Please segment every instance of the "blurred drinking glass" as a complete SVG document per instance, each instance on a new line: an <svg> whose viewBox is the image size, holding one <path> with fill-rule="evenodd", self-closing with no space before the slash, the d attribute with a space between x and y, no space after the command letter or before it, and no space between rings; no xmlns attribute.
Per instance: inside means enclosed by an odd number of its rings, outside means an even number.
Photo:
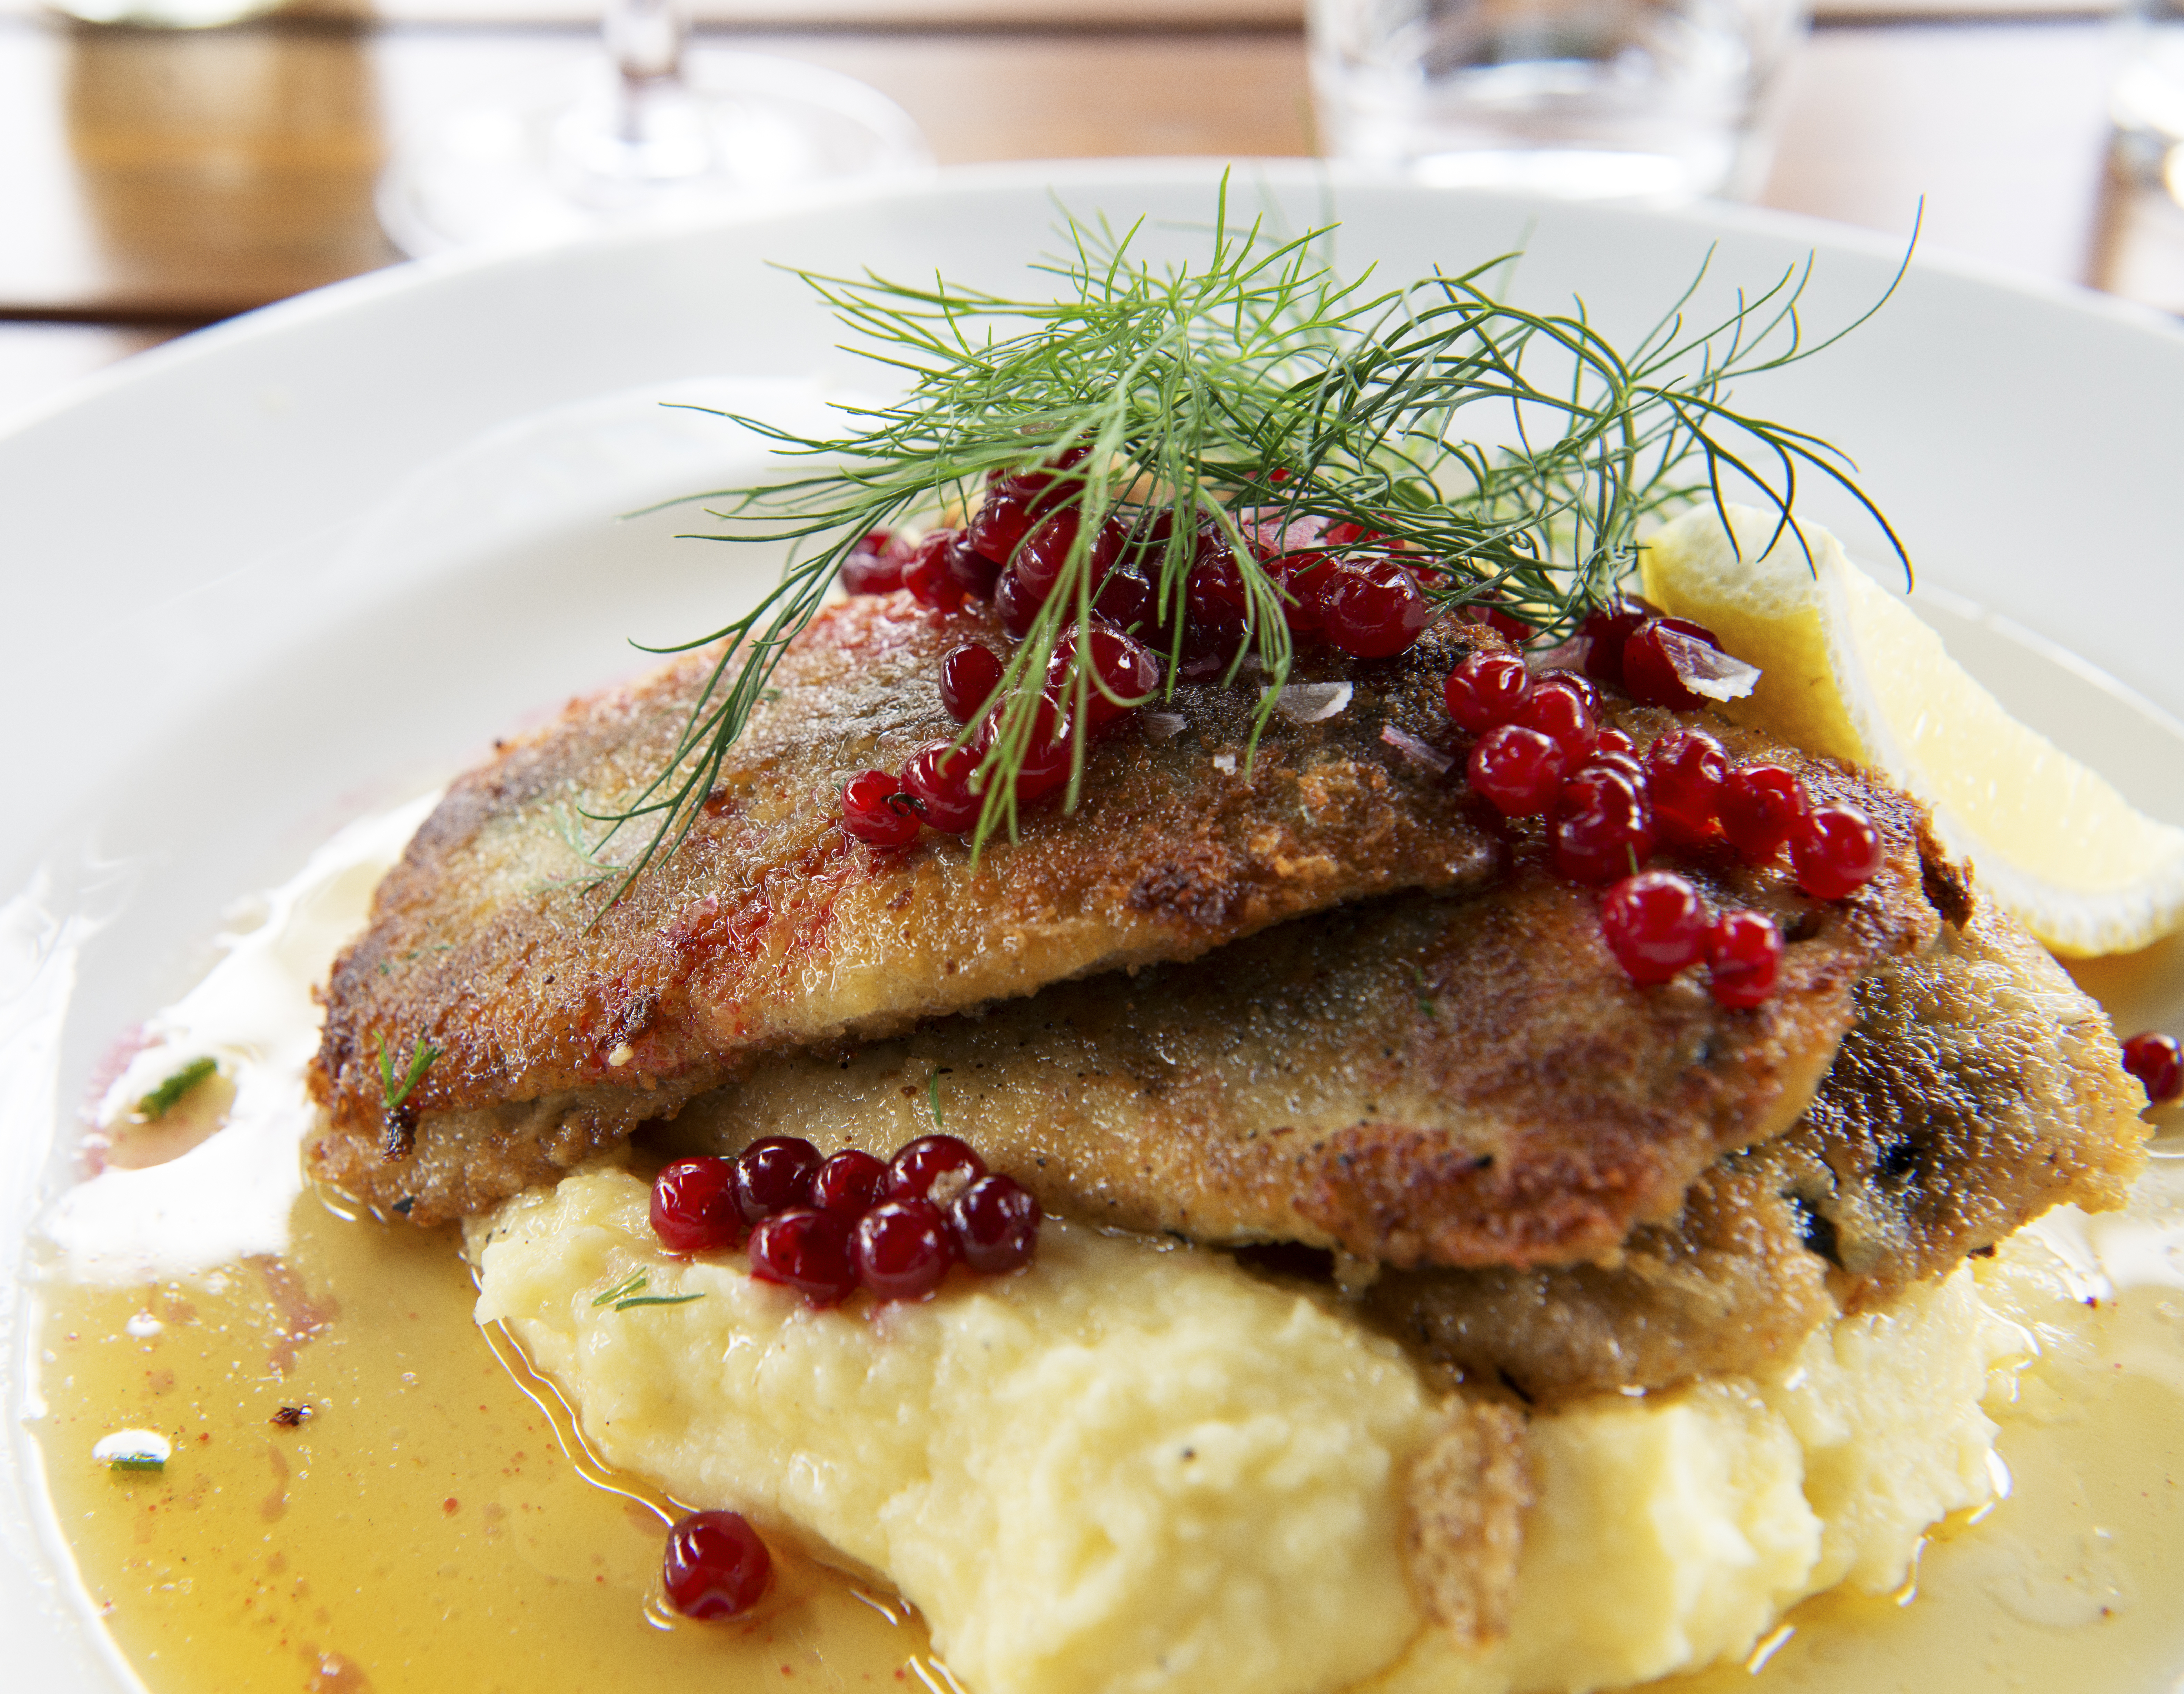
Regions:
<svg viewBox="0 0 2184 1694"><path fill-rule="evenodd" d="M2121 13L2122 67L2110 91L2110 114L2116 131L2116 156L2127 178L2165 186L2170 194L2184 200L2184 0L2130 0Z"/></svg>
<svg viewBox="0 0 2184 1694"><path fill-rule="evenodd" d="M468 245L546 242L614 225L704 214L830 180L915 176L930 169L933 160L918 126L888 98L855 80L797 61L733 52L688 56L685 0L605 0L605 50L579 83L517 84L463 106L401 142L380 183L377 209L388 237L413 257Z"/></svg>
<svg viewBox="0 0 2184 1694"><path fill-rule="evenodd" d="M1682 198L1750 196L1765 173L1769 98L1806 25L1806 0L1311 0L1312 75L1325 151L1338 158L1404 167L1429 183L1539 190L1588 198Z"/></svg>

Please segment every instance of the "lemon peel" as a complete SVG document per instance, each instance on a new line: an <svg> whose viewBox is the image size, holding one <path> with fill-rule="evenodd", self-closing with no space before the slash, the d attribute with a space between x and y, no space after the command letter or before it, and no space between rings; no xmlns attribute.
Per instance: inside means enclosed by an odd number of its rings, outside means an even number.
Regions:
<svg viewBox="0 0 2184 1694"><path fill-rule="evenodd" d="M1760 666L1763 675L1750 695L1718 708L1734 721L1768 730L1806 749L1875 769L1928 806L1944 845L1974 865L1984 884L2055 952L2076 957L2137 950L2184 926L2184 832L2139 813L2110 783L2018 720L1947 654L1939 636L1851 560L1834 536L1806 526L1811 554L1768 512L1730 505L1727 531L1711 506L1684 514L1652 538L1641 556L1642 593L1670 612L1707 625L1730 651Z"/></svg>

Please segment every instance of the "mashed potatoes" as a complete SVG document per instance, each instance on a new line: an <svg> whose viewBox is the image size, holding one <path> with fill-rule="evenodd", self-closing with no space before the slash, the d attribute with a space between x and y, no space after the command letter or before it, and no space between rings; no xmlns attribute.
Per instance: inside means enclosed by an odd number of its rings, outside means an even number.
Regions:
<svg viewBox="0 0 2184 1694"><path fill-rule="evenodd" d="M751 1280L740 1255L681 1263L663 1254L648 1226L648 1189L624 1171L596 1167L512 1201L488 1222L479 1316L507 1319L534 1364L564 1385L603 1455L687 1501L744 1509L773 1530L791 1527L877 1571L922 1610L944 1659L978 1693L1230 1688L1281 1694L1342 1686L1394 1660L1419 1626L1400 1559L1401 1460L1424 1445L1438 1423L1430 1399L1397 1351L1304 1299L1255 1283L1215 1254L1155 1251L1049 1223L1034 1266L1017 1277L950 1284L929 1304L815 1312L786 1290ZM705 1292L702 1301L616 1312L593 1296L642 1268L650 1293Z"/></svg>
<svg viewBox="0 0 2184 1694"><path fill-rule="evenodd" d="M1314 1301L1252 1279L1220 1254L1146 1245L1050 1222L1030 1271L991 1282L955 1281L928 1304L821 1312L748 1276L740 1255L682 1262L659 1249L642 1181L601 1164L516 1198L471 1229L482 1322L504 1319L537 1366L562 1384L604 1457L694 1503L734 1507L879 1573L922 1609L951 1669L979 1694L1139 1694L1197 1689L1304 1694L1363 1684L1388 1694L1504 1694L1611 1687L1744 1652L1797 1598L1843 1580L1880 1591L1901 1583L1928 1524L1987 1497L1993 1425L1981 1409L1991 1368L2023 1353L2024 1332L1998 1317L1969 1273L1816 1333L1788 1366L1764 1379L1713 1380L1676 1395L1585 1401L1532 1421L1527 1439L1537 1503L1527 1516L1517 1606L1508 1637L1482 1652L1425 1623L1401 1561L1407 1465L1440 1428L1442 1413L1400 1352ZM648 1294L704 1294L704 1299L616 1311L597 1296L643 1270Z"/></svg>

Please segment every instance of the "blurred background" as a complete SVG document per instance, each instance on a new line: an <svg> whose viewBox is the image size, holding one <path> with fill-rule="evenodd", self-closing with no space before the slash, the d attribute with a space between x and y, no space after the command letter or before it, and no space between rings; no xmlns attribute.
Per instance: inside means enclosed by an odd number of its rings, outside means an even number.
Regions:
<svg viewBox="0 0 2184 1694"><path fill-rule="evenodd" d="M598 0L300 0L242 21L193 29L85 21L31 0L0 0L0 421L40 403L83 375L170 336L401 259L375 208L375 187L398 143L511 79L548 79L601 59ZM1790 49L1762 122L1769 148L1737 191L1758 203L1907 236L1923 197L1925 245L2037 278L2104 289L2168 310L2184 310L2184 218L2164 178L2169 142L2149 134L2144 86L2160 84L2166 23L2121 18L2098 0L1817 0L1809 35ZM1305 0L696 0L699 48L772 53L861 80L909 114L939 164L1114 155L1308 155L1323 150L1309 81Z"/></svg>

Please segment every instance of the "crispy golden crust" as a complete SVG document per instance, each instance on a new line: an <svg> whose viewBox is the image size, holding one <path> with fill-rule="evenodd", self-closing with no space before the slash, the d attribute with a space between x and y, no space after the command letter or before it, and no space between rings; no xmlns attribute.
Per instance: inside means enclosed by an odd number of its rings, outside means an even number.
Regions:
<svg viewBox="0 0 2184 1694"><path fill-rule="evenodd" d="M1815 1324L1836 1314L1825 1262L1803 1245L1797 1211L1773 1188L1770 1172L1746 1170L1727 1158L1699 1176L1676 1223L1635 1230L1613 1267L1589 1264L1542 1269L1390 1272L1363 1296L1363 1312L1453 1382L1502 1387L1540 1405L1626 1388L1661 1388L1698 1376L1747 1371L1792 1352Z"/></svg>
<svg viewBox="0 0 2184 1694"><path fill-rule="evenodd" d="M1443 1427L1410 1464L1404 1483L1406 1569L1426 1615L1467 1649L1476 1649L1506 1636L1515 1603L1524 1515L1535 1497L1524 1442L1524 1416L1507 1405L1451 1398Z"/></svg>
<svg viewBox="0 0 2184 1694"><path fill-rule="evenodd" d="M1809 1112L1788 1135L1723 1159L1696 1182L1678 1221L1635 1231L1613 1268L1395 1273L1375 1283L1364 1302L1368 1313L1457 1379L1503 1384L1541 1403L1624 1387L1659 1388L1699 1375L1747 1370L1786 1355L1823 1318L1884 1302L1912 1284L1945 1273L2058 1203L2101 1210L2119 1205L2142 1160L2143 1092L2120 1070L2120 1053L2107 1018L2012 917L1981 902L1923 955L1880 969L1858 986L1858 1017Z"/></svg>
<svg viewBox="0 0 2184 1694"><path fill-rule="evenodd" d="M1095 971L1196 955L1282 919L1401 888L1463 886L1489 874L1501 850L1435 775L1380 738L1384 727L1431 741L1448 735L1439 680L1473 638L1439 634L1398 660L1332 667L1357 690L1347 710L1318 725L1275 719L1251 761L1246 753L1257 688L1184 688L1173 705L1185 727L1162 740L1135 723L1096 749L1077 814L1040 813L974 867L962 843L928 833L908 850L880 850L849 841L838 827L839 784L865 767L896 768L922 744L956 730L938 701L939 659L967 636L995 633L978 616L928 614L900 595L829 607L791 649L688 841L610 910L571 881L591 869L568 844L590 812L627 804L669 755L710 654L691 655L636 686L577 704L553 728L512 744L455 785L378 892L370 931L336 963L311 1089L331 1119L312 1156L315 1173L426 1221L485 1205L666 1113L772 1048L873 1034ZM443 1050L411 1100L415 1128L453 1152L412 1180L408 1160L382 1167L390 1128L375 1060L382 1046L402 1060L422 1040Z"/></svg>
<svg viewBox="0 0 2184 1694"><path fill-rule="evenodd" d="M1631 985L1601 939L1596 893L1555 877L1521 845L1507 875L1476 894L1397 896L1283 925L1194 962L1080 981L851 1051L783 1055L686 1109L672 1133L677 1146L732 1151L763 1134L800 1134L827 1151L854 1145L883 1156L928 1128L933 1078L948 1126L1030 1185L1051 1211L1218 1244L1289 1240L1398 1266L1558 1263L1613 1252L1635 1223L1674 1216L1688 1184L1721 1152L1778 1134L1802 1112L1852 1019L1853 985L1880 961L1929 941L1938 923L1925 900L1915 817L1892 837L1888 869L1856 901L1830 906L1799 896L1781 870L1719 867L1703 880L1714 903L1766 906L1803 935L1786 950L1780 991L1761 1008L1720 1008L1695 972L1657 989Z"/></svg>
<svg viewBox="0 0 2184 1694"><path fill-rule="evenodd" d="M1798 1133L1747 1161L1799 1207L1803 1238L1830 1262L1830 1285L1847 1310L1872 1306L1996 1243L2054 1206L2068 1201L2090 1212L2119 1208L2142 1163L2144 1089L2121 1069L2121 1050L2109 1017L2014 918L1983 902L1962 929L1948 928L1926 954L1876 973L1858 988L1858 1019Z"/></svg>

